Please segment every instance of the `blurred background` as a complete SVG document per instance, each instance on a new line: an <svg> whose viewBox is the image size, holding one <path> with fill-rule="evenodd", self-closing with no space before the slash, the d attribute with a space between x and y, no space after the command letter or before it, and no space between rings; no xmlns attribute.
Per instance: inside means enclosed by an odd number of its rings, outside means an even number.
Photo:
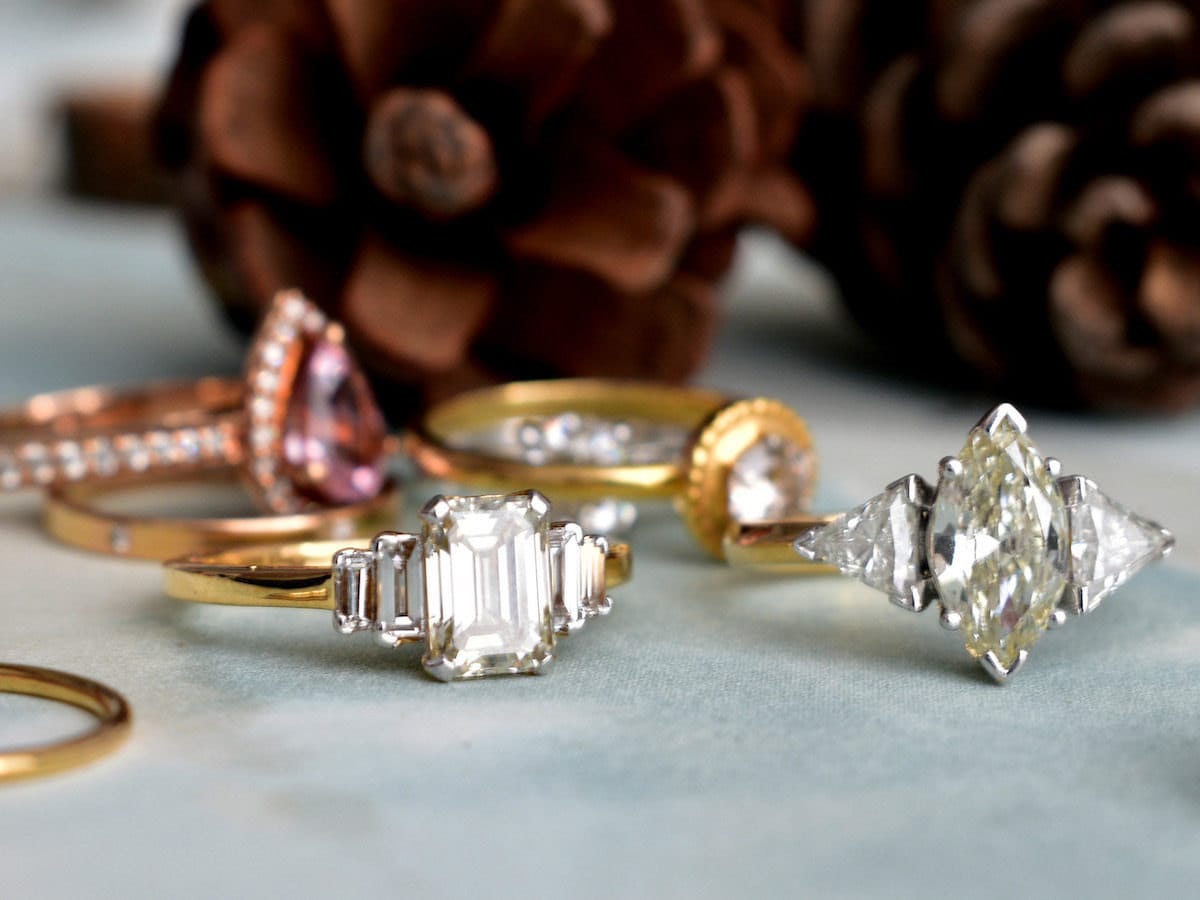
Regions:
<svg viewBox="0 0 1200 900"><path fill-rule="evenodd" d="M1068 3L1004 0L467 0L358 3L9 2L0 11L0 188L9 199L53 190L93 202L177 210L202 289L245 332L276 289L297 284L345 324L361 356L401 421L437 398L470 386L515 378L595 374L686 380L703 367L723 316L738 236L749 229L818 263L793 280L797 331L805 333L814 293L840 306L872 346L869 366L916 384L960 387L1059 408L1180 411L1200 397L1200 37L1191 0L1084 0ZM797 353L826 346L800 336Z"/></svg>

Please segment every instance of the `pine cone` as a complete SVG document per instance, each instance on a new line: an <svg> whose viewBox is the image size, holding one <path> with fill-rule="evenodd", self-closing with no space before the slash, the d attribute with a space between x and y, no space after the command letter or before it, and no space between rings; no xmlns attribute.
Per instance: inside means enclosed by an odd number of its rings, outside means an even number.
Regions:
<svg viewBox="0 0 1200 900"><path fill-rule="evenodd" d="M737 226L762 220L798 237L809 229L812 201L785 164L807 88L805 73L781 34L772 0L403 0L387 4L338 0L277 3L211 0L192 11L158 122L162 156L177 172L189 235L205 274L236 320L252 321L279 287L296 284L342 321L367 365L386 379L419 389L405 392L404 413L449 391L483 381L551 375L636 375L681 380L702 361L716 320L714 286L729 264Z"/></svg>
<svg viewBox="0 0 1200 900"><path fill-rule="evenodd" d="M813 79L814 111L798 142L797 169L815 187L822 220L814 251L840 276L848 304L858 320L899 351L938 347L942 336L964 362L1004 387L1049 401L1107 406L1183 407L1200 397L1200 3L1168 0L900 0L807 0L804 40Z"/></svg>

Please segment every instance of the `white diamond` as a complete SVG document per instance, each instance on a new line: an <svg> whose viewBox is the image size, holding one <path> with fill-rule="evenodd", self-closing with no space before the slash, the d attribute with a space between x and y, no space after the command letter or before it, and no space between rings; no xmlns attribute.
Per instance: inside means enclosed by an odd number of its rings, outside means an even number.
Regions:
<svg viewBox="0 0 1200 900"><path fill-rule="evenodd" d="M813 481L814 456L804 448L778 435L766 435L743 452L731 466L727 482L728 510L732 519L739 522L778 520L794 515L807 507Z"/></svg>
<svg viewBox="0 0 1200 900"><path fill-rule="evenodd" d="M1105 495L1089 479L1071 479L1077 489L1068 491L1068 510L1071 538L1071 583L1081 591L1083 612L1093 610L1106 595L1114 590L1147 564L1164 556L1175 543L1172 535L1156 523L1134 514Z"/></svg>
<svg viewBox="0 0 1200 900"><path fill-rule="evenodd" d="M549 502L535 490L512 494L471 497L436 497L422 510L426 589L427 649L424 661L428 672L444 681L505 673L532 673L542 670L552 659L555 641L548 546Z"/></svg>
<svg viewBox="0 0 1200 900"><path fill-rule="evenodd" d="M556 631L563 633L576 630L585 623L587 616L583 586L581 547L584 535L579 525L565 522L552 525L548 536L551 593L553 598L553 612Z"/></svg>
<svg viewBox="0 0 1200 900"><path fill-rule="evenodd" d="M335 604L334 625L336 630L344 634L373 628L377 617L378 600L372 575L374 556L370 551L350 549L338 551L333 560L333 580Z"/></svg>
<svg viewBox="0 0 1200 900"><path fill-rule="evenodd" d="M610 546L607 538L595 535L585 535L581 549L581 588L584 606L589 616L608 614L613 603L607 593L607 559Z"/></svg>
<svg viewBox="0 0 1200 900"><path fill-rule="evenodd" d="M896 602L908 608L920 609L923 605L922 506L916 498L922 493L915 475L890 485L885 491L855 509L840 516L826 526L812 529L795 542L796 550L806 557L832 564L845 574L858 578L870 586L885 592Z"/></svg>

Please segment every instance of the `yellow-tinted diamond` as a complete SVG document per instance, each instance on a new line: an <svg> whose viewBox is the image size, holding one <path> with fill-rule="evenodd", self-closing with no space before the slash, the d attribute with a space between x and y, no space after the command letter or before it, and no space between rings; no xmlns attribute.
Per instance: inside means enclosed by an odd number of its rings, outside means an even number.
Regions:
<svg viewBox="0 0 1200 900"><path fill-rule="evenodd" d="M962 471L944 470L929 525L929 563L944 606L961 614L968 652L979 659L993 652L1002 667L1010 670L1045 630L1066 586L1069 562L1068 518L1063 498L1042 457L1024 432L1024 424L1012 408L1002 407L972 432L958 457Z"/></svg>

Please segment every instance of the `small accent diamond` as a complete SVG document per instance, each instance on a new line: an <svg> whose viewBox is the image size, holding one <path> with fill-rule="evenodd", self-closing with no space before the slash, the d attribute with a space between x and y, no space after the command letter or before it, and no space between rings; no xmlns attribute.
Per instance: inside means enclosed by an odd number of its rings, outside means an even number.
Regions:
<svg viewBox="0 0 1200 900"><path fill-rule="evenodd" d="M910 609L919 610L925 606L922 512L928 489L917 476L910 476L894 483L879 495L822 527L809 530L795 542L795 550L806 558L828 562L846 574L856 577L868 585L887 593L895 603Z"/></svg>
<svg viewBox="0 0 1200 900"><path fill-rule="evenodd" d="M1165 556L1174 544L1174 536L1156 523L1135 514L1109 498L1090 480L1076 475L1060 481L1067 503L1071 537L1071 584L1079 593L1078 612L1090 612L1109 594L1147 564Z"/></svg>

